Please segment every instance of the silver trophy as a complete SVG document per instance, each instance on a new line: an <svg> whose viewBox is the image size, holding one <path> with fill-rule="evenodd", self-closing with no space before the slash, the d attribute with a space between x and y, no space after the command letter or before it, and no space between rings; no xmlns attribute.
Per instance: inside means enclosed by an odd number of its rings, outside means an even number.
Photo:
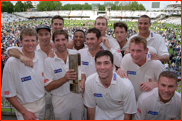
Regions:
<svg viewBox="0 0 182 121"><path fill-rule="evenodd" d="M70 54L69 57L69 69L74 69L74 71L75 71L77 75L76 80L74 80L70 81L70 91L74 92L75 93L81 93L81 87L80 89L81 83L81 57L79 53L77 54Z"/></svg>

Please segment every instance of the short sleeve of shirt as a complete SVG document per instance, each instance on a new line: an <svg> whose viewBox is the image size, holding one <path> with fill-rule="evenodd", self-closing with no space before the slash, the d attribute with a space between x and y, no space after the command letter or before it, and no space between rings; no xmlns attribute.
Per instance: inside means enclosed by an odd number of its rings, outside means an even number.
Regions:
<svg viewBox="0 0 182 121"><path fill-rule="evenodd" d="M51 68L50 61L49 63L49 58L45 58L47 59L44 61L44 85L46 86L51 82L53 81L54 75L53 77L53 72Z"/></svg>
<svg viewBox="0 0 182 121"><path fill-rule="evenodd" d="M8 51L12 49L16 49L19 50L23 55L22 49L20 47L12 46L13 47L8 47L6 51L6 53L9 57Z"/></svg>
<svg viewBox="0 0 182 121"><path fill-rule="evenodd" d="M85 87L84 98L84 102L85 106L91 108L95 108L96 106L96 104L92 90L93 90L93 88L90 82L94 80L90 80L89 76L86 80Z"/></svg>
<svg viewBox="0 0 182 121"><path fill-rule="evenodd" d="M2 93L5 93L3 95L6 97L12 97L16 96L16 90L15 83L14 79L12 75L11 68L10 69L12 62L11 64L11 60L14 58L12 57L10 57L6 63L4 68L2 82Z"/></svg>
<svg viewBox="0 0 182 121"><path fill-rule="evenodd" d="M127 91L126 89L126 92L123 98L123 105L124 113L131 114L132 114L136 113L137 109L136 111L137 107L136 109L136 101L134 89L131 83L130 86L128 89ZM129 79L128 81L130 81Z"/></svg>

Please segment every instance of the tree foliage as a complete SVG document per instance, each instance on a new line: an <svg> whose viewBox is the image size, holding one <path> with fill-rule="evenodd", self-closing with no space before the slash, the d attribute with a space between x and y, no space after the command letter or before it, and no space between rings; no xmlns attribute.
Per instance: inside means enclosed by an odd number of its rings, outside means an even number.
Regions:
<svg viewBox="0 0 182 121"><path fill-rule="evenodd" d="M62 8L62 3L59 1L40 1L38 5L37 3L37 7L38 11L48 11L57 10L61 10L62 9L61 6Z"/></svg>
<svg viewBox="0 0 182 121"><path fill-rule="evenodd" d="M1 4L1 12L5 12L12 13L13 11L13 7L14 7L12 3L9 1L2 1Z"/></svg>
<svg viewBox="0 0 182 121"><path fill-rule="evenodd" d="M29 8L34 8L34 6L33 6L31 1L28 1L24 2L25 11L26 10Z"/></svg>

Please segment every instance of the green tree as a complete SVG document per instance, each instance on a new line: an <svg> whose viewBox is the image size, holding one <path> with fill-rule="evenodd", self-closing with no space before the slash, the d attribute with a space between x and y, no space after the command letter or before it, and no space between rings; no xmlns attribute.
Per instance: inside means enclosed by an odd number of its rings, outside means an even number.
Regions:
<svg viewBox="0 0 182 121"><path fill-rule="evenodd" d="M25 3L24 1L25 10L27 10L29 8L34 8L31 1L26 1Z"/></svg>
<svg viewBox="0 0 182 121"><path fill-rule="evenodd" d="M99 10L104 11L105 10L105 6L104 5L100 5Z"/></svg>
<svg viewBox="0 0 182 121"><path fill-rule="evenodd" d="M57 10L61 10L62 4L60 1L40 1L38 5L37 3L37 7L38 11L48 11Z"/></svg>
<svg viewBox="0 0 182 121"><path fill-rule="evenodd" d="M15 11L18 12L26 11L25 8L24 4L20 1L17 1L15 5Z"/></svg>
<svg viewBox="0 0 182 121"><path fill-rule="evenodd" d="M1 12L6 12L10 13L14 12L13 7L14 9L14 5L9 1L2 1L1 4Z"/></svg>
<svg viewBox="0 0 182 121"><path fill-rule="evenodd" d="M84 5L83 3L84 10L92 10L92 6L87 3L85 3Z"/></svg>

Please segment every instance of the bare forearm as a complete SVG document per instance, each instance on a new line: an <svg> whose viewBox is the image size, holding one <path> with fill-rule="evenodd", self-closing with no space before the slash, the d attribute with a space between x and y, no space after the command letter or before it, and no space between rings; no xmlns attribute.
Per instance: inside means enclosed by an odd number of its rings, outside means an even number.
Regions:
<svg viewBox="0 0 182 121"><path fill-rule="evenodd" d="M22 56L24 55L17 49L10 49L8 52L9 56L12 56L20 59L21 55Z"/></svg>
<svg viewBox="0 0 182 121"><path fill-rule="evenodd" d="M68 81L69 80L67 80L63 77L57 80L55 80L51 82L46 86L45 87L47 91L50 91L58 88Z"/></svg>
<svg viewBox="0 0 182 121"><path fill-rule="evenodd" d="M163 56L159 56L159 60L162 62L168 62L169 60L169 55L161 55Z"/></svg>
<svg viewBox="0 0 182 121"><path fill-rule="evenodd" d="M95 118L95 108L87 108L87 119L90 120L94 120Z"/></svg>
<svg viewBox="0 0 182 121"><path fill-rule="evenodd" d="M128 114L124 113L124 120L132 120L132 114Z"/></svg>
<svg viewBox="0 0 182 121"><path fill-rule="evenodd" d="M15 107L19 112L23 114L23 113L27 111L27 109L18 101L16 97L11 97L6 99L11 103L11 106L12 104L14 108Z"/></svg>

